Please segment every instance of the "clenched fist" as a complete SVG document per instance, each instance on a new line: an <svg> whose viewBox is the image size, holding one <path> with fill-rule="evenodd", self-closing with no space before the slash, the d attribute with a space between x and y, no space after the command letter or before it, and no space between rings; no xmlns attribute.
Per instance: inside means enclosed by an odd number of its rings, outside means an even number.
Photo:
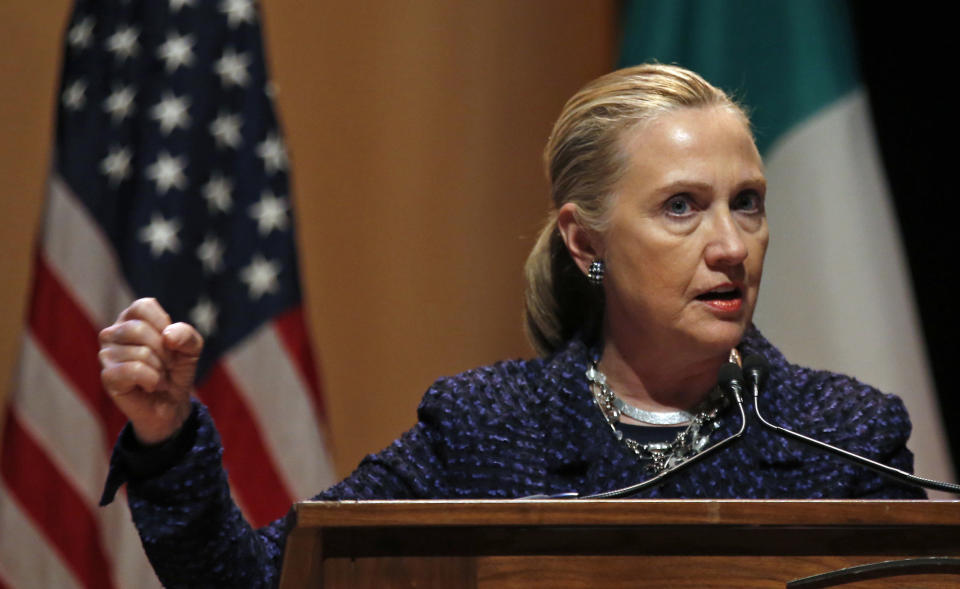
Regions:
<svg viewBox="0 0 960 589"><path fill-rule="evenodd" d="M134 302L121 313L114 324L102 330L99 335L100 346L101 380L106 390L131 423L138 439L144 444L156 444L168 439L181 427L191 412L190 401L197 364L203 347L203 339L196 329L185 323L171 323L170 317L155 299L145 298Z"/></svg>

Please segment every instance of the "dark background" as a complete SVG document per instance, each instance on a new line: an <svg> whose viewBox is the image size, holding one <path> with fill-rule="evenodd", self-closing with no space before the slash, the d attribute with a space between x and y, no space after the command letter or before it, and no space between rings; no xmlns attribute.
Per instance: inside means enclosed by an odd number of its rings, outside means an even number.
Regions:
<svg viewBox="0 0 960 589"><path fill-rule="evenodd" d="M876 2L856 1L851 3L864 83L867 87L878 140L905 244L933 374L942 409L955 468L960 473L960 401L955 393L952 372L957 362L957 336L960 326L955 301L960 235L956 202L960 172L957 157L957 30L953 20L926 5L900 5L900 10L883 10Z"/></svg>

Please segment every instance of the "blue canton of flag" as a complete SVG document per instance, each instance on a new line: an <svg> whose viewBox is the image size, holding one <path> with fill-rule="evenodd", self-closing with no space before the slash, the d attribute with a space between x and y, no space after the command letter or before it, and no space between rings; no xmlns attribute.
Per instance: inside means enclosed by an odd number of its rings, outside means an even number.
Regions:
<svg viewBox="0 0 960 589"><path fill-rule="evenodd" d="M287 155L273 110L258 21L252 0L203 1L182 0L168 2L79 2L69 29L61 99L56 161L60 173L96 219L118 253L123 273L137 296L155 296L175 319L192 322L207 339L200 367L200 381L218 356L273 316L300 302L289 192Z"/></svg>

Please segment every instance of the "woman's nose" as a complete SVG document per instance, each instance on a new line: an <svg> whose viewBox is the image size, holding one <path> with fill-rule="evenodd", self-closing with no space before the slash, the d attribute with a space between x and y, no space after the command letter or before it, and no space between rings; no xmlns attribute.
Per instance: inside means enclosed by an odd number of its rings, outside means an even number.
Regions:
<svg viewBox="0 0 960 589"><path fill-rule="evenodd" d="M721 212L719 210L711 221L709 229L710 233L705 252L705 260L709 266L728 266L739 265L746 259L748 252L746 244L743 238L742 230L728 209Z"/></svg>

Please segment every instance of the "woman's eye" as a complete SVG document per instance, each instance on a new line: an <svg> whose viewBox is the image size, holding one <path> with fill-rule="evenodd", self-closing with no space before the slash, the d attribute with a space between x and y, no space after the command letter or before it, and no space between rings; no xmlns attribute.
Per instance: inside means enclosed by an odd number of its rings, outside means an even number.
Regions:
<svg viewBox="0 0 960 589"><path fill-rule="evenodd" d="M731 209L741 211L748 213L758 213L763 211L763 197L757 192L753 190L747 190L736 195L733 200Z"/></svg>
<svg viewBox="0 0 960 589"><path fill-rule="evenodd" d="M683 195L676 195L667 200L665 207L667 213L674 216L685 216L691 212L691 205L688 198Z"/></svg>

